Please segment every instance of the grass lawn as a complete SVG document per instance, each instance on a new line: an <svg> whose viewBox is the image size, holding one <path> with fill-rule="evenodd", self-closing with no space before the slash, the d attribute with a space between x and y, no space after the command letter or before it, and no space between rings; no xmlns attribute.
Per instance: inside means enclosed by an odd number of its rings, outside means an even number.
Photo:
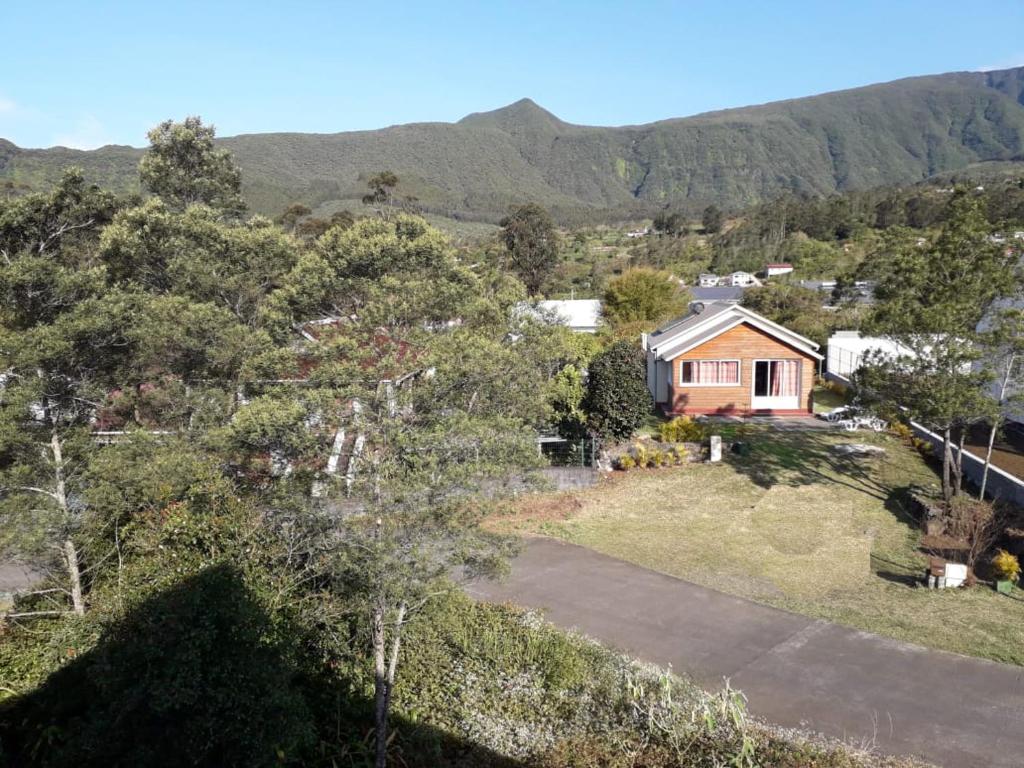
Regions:
<svg viewBox="0 0 1024 768"><path fill-rule="evenodd" d="M816 386L813 391L814 413L826 413L837 407L847 404L846 396L834 390L821 386Z"/></svg>
<svg viewBox="0 0 1024 768"><path fill-rule="evenodd" d="M783 432L754 427L749 456L730 456L721 464L690 464L680 467L615 473L591 490L531 497L513 515L493 521L504 531L550 535L704 585L778 607L927 646L1024 665L1024 591L1002 597L986 586L941 592L913 585L924 571L925 558L916 550L920 531L905 509L907 488L914 484L934 484L937 476L917 453L890 436L870 433ZM836 443L865 442L885 448L883 456L849 459L834 452Z"/></svg>

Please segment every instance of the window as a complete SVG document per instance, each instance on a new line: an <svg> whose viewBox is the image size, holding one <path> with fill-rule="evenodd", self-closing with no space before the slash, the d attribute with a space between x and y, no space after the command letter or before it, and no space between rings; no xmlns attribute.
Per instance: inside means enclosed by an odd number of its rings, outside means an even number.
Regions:
<svg viewBox="0 0 1024 768"><path fill-rule="evenodd" d="M800 373L801 369L799 360L760 360L755 362L754 377L754 397L798 397L800 388Z"/></svg>
<svg viewBox="0 0 1024 768"><path fill-rule="evenodd" d="M694 360L692 361L682 361L681 368L680 383L684 385L738 385L740 381L740 360Z"/></svg>

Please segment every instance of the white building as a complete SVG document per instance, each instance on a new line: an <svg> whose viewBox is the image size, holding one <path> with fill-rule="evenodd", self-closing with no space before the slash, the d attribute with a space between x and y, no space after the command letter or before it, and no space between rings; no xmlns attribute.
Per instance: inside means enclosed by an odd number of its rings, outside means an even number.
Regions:
<svg viewBox="0 0 1024 768"><path fill-rule="evenodd" d="M733 287L748 287L760 285L760 281L751 273L740 271L735 271L727 279L727 284Z"/></svg>
<svg viewBox="0 0 1024 768"><path fill-rule="evenodd" d="M536 311L538 315L548 318L577 332L586 333L595 333L598 329L600 321L602 306L601 301L597 299L547 300L537 302L536 305L521 305L522 309Z"/></svg>
<svg viewBox="0 0 1024 768"><path fill-rule="evenodd" d="M717 275L709 273L699 275L698 284L701 287L715 287L719 285L720 279Z"/></svg>
<svg viewBox="0 0 1024 768"><path fill-rule="evenodd" d="M767 277L772 277L791 273L794 269L793 265L788 263L774 263L765 265L765 273Z"/></svg>
<svg viewBox="0 0 1024 768"><path fill-rule="evenodd" d="M890 339L879 337L865 337L856 331L837 331L828 340L826 352L826 378L843 385L849 385L853 376L869 354L881 354L893 357L905 356L913 354L909 348Z"/></svg>

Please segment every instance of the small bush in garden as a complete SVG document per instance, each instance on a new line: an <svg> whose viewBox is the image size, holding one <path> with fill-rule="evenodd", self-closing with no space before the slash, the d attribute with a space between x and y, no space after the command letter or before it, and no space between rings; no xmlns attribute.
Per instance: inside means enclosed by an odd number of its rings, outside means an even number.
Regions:
<svg viewBox="0 0 1024 768"><path fill-rule="evenodd" d="M634 458L630 454L626 454L618 458L617 464L619 469L625 471L631 470L637 466Z"/></svg>
<svg viewBox="0 0 1024 768"><path fill-rule="evenodd" d="M648 466L650 459L650 450L641 445L636 445L633 450L632 454L636 463L636 466L642 468Z"/></svg>
<svg viewBox="0 0 1024 768"><path fill-rule="evenodd" d="M704 424L694 421L690 416L680 416L660 425L660 435L663 442L701 442L706 439L708 431Z"/></svg>
<svg viewBox="0 0 1024 768"><path fill-rule="evenodd" d="M1016 582L1019 577L1021 571L1021 567L1017 557L1003 549L999 549L992 559L992 564L993 572L997 580Z"/></svg>
<svg viewBox="0 0 1024 768"><path fill-rule="evenodd" d="M904 442L909 443L914 437L912 429L907 425L901 422L894 422L891 426L891 431L893 435Z"/></svg>
<svg viewBox="0 0 1024 768"><path fill-rule="evenodd" d="M688 454L686 448L680 445L676 445L670 450L676 464L682 464L686 462Z"/></svg>
<svg viewBox="0 0 1024 768"><path fill-rule="evenodd" d="M923 455L927 456L933 454L933 446L929 441L916 437L911 437L911 445Z"/></svg>

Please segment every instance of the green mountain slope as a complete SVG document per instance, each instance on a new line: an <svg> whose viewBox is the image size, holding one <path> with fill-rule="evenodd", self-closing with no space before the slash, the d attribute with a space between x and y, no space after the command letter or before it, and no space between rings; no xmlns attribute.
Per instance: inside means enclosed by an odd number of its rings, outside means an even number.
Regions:
<svg viewBox="0 0 1024 768"><path fill-rule="evenodd" d="M429 211L466 218L495 219L516 201L536 200L561 214L649 212L667 204L693 210L712 202L728 207L745 206L788 191L816 195L880 185L909 183L980 163L1024 160L1024 68L984 73L958 73L914 78L822 95L633 126L608 128L569 125L527 99L498 110L472 114L456 123L407 124L371 131L324 134L283 133L243 135L219 140L234 153L244 172L246 196L255 210L276 214L290 202L342 205L358 200L365 189L364 178L379 169L392 169L402 178L402 193L415 196ZM139 149L111 146L88 152L57 148L29 151L0 140L0 177L36 185L51 181L70 163L82 166L90 177L120 191L134 190Z"/></svg>

